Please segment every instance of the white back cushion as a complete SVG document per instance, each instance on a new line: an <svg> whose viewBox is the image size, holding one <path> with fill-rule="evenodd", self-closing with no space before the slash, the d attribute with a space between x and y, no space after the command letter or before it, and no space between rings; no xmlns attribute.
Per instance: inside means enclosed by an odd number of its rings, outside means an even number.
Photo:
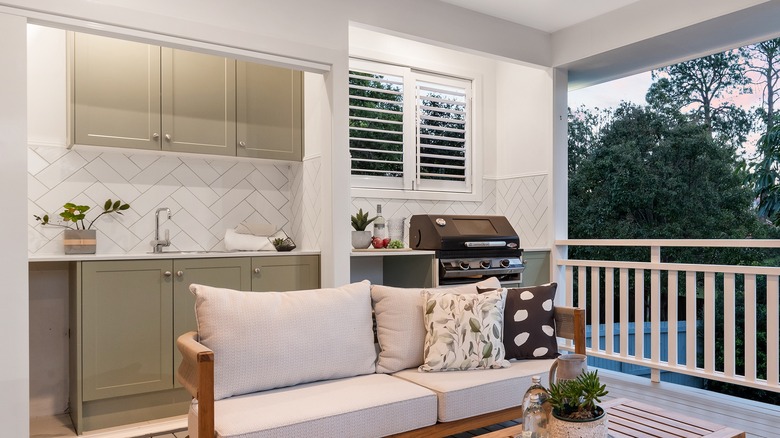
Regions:
<svg viewBox="0 0 780 438"><path fill-rule="evenodd" d="M376 351L373 340L370 289L370 282L365 281L337 288L283 292L243 292L194 284L189 288L196 297L195 309L200 342L215 352L215 399L314 381L368 374L375 372Z"/></svg>
<svg viewBox="0 0 780 438"><path fill-rule="evenodd" d="M426 329L423 320L423 298L421 294L424 288L399 288L377 285L371 285L371 292L377 327L377 337L380 347L379 355L376 366L376 371L380 373L392 373L409 368L417 367L423 364L423 355L426 333ZM492 277L480 282L453 287L426 290L462 294L466 293L477 294L477 288L497 288L501 287L499 279Z"/></svg>

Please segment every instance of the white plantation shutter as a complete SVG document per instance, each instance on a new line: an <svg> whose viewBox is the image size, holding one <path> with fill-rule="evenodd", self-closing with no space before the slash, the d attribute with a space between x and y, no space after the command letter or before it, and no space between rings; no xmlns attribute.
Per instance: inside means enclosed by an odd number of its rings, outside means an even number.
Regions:
<svg viewBox="0 0 780 438"><path fill-rule="evenodd" d="M349 148L351 160L352 186L356 187L411 191L436 191L467 192L471 190L471 143L470 138L471 82L418 72L406 68L351 59L349 77Z"/></svg>
<svg viewBox="0 0 780 438"><path fill-rule="evenodd" d="M416 187L422 190L470 191L470 143L469 139L470 121L470 82L445 78L426 77L416 79L416 130L417 136L416 149Z"/></svg>
<svg viewBox="0 0 780 438"><path fill-rule="evenodd" d="M353 184L358 186L403 189L404 185L404 129L405 95L405 79L408 69L363 62L353 61L350 66L349 79L349 139Z"/></svg>

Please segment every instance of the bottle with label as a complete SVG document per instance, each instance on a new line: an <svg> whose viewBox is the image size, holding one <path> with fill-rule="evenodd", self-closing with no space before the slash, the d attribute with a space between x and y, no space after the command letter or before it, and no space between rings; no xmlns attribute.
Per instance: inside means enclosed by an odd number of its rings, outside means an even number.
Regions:
<svg viewBox="0 0 780 438"><path fill-rule="evenodd" d="M542 406L542 404L539 400L539 393L533 393L530 397L529 405L523 412L523 420L522 424L523 430L521 437L526 438L548 438L549 436L547 429L548 420L547 415Z"/></svg>
<svg viewBox="0 0 780 438"><path fill-rule="evenodd" d="M382 214L382 208L381 204L377 204L377 214L375 219L373 222L373 237L385 240L388 236L385 219Z"/></svg>
<svg viewBox="0 0 780 438"><path fill-rule="evenodd" d="M538 394L539 398L539 404L542 406L549 397L549 393L548 392L541 383L541 378L538 374L531 377L532 384L526 392L523 398L522 405L524 412L528 407L530 403L531 396L534 394Z"/></svg>

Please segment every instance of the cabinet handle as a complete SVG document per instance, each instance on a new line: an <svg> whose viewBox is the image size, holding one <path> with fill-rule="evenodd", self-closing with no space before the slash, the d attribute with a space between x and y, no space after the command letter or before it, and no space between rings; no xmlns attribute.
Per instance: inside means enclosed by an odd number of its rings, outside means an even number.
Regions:
<svg viewBox="0 0 780 438"><path fill-rule="evenodd" d="M184 274L183 271L180 270L176 272L177 277L183 277Z"/></svg>
<svg viewBox="0 0 780 438"><path fill-rule="evenodd" d="M245 148L247 145L245 141L240 141L239 144L239 146Z"/></svg>
<svg viewBox="0 0 780 438"><path fill-rule="evenodd" d="M169 277L173 274L172 273L171 271L165 271L164 274L164 276Z"/></svg>
<svg viewBox="0 0 780 438"><path fill-rule="evenodd" d="M164 136L166 141L170 142L172 139L171 135L169 134L165 134L165 136Z"/></svg>
<svg viewBox="0 0 780 438"><path fill-rule="evenodd" d="M260 274L260 268L254 268L254 270L253 270L255 274Z"/></svg>
<svg viewBox="0 0 780 438"><path fill-rule="evenodd" d="M159 134L155 132L156 133L153 133L152 137L154 140L158 140L159 138Z"/></svg>

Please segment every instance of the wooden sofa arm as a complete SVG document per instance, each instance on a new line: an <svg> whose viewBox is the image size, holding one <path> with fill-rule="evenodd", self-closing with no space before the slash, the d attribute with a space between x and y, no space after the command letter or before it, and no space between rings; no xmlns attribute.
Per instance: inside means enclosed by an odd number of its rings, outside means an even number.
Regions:
<svg viewBox="0 0 780 438"><path fill-rule="evenodd" d="M575 353L580 354L586 354L585 331L585 310L580 308L560 306L554 306L554 316L556 325L555 330L558 337L574 340Z"/></svg>
<svg viewBox="0 0 780 438"><path fill-rule="evenodd" d="M197 332L191 331L180 336L177 340L177 347L182 355L182 361L177 372L177 377L179 381L185 388L198 402L198 436L202 438L212 437L215 435L214 428L214 355L213 351L199 343Z"/></svg>

